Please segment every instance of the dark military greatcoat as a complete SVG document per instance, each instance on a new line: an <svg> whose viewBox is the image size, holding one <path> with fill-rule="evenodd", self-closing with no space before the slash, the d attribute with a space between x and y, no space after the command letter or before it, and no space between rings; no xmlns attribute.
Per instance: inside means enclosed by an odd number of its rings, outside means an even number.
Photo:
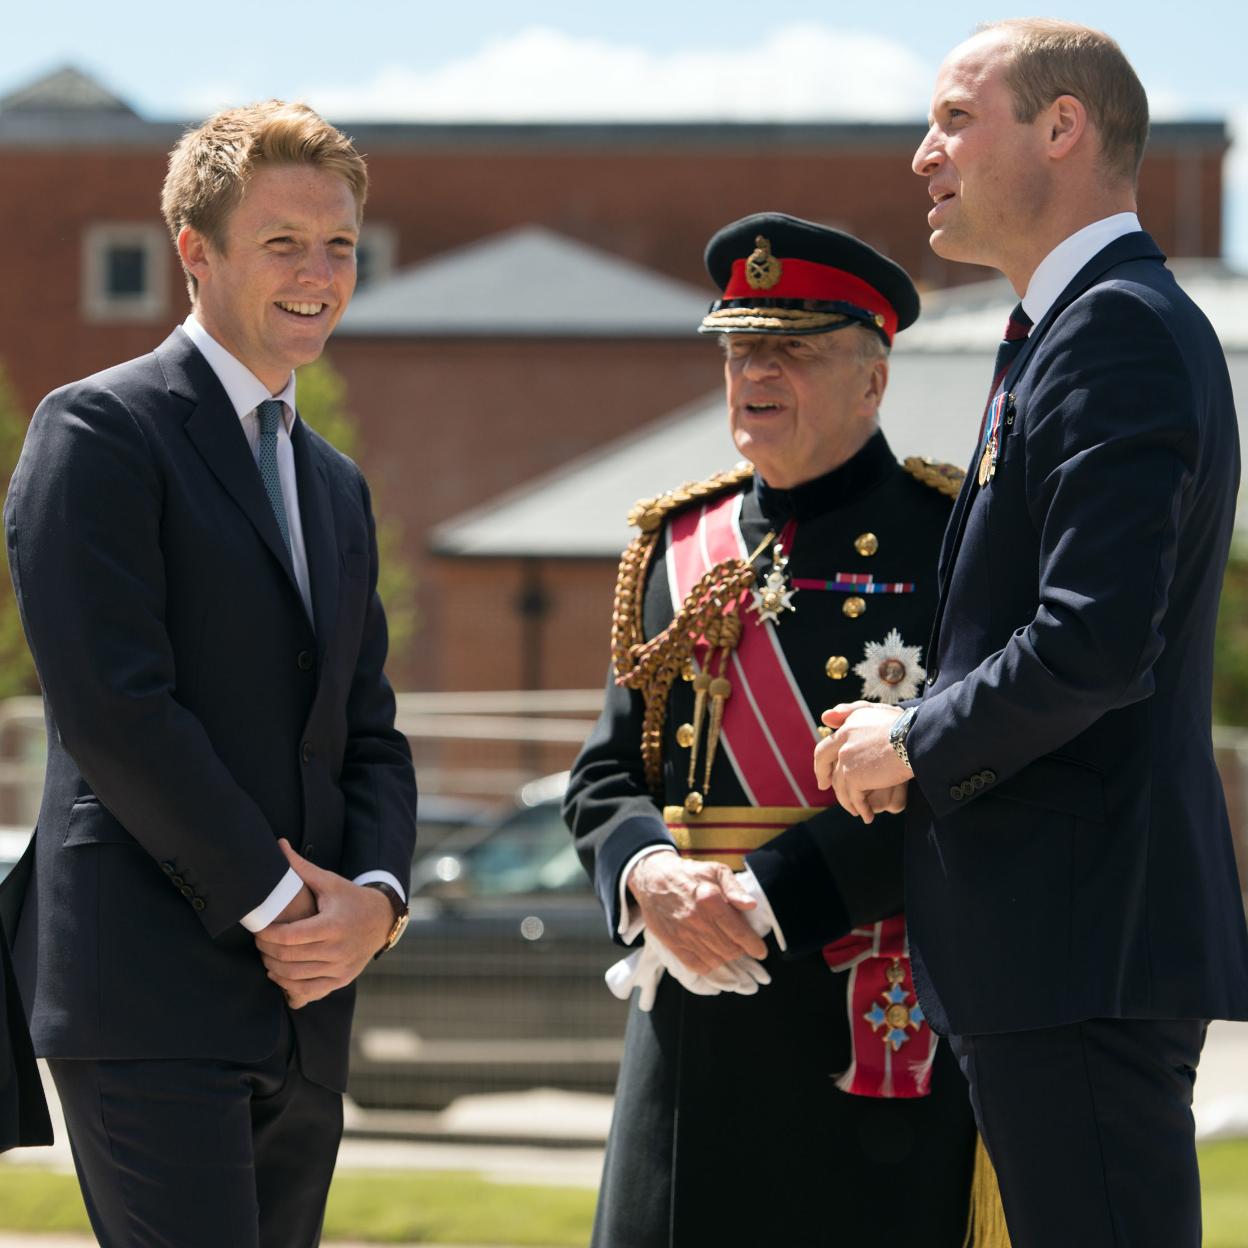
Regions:
<svg viewBox="0 0 1248 1248"><path fill-rule="evenodd" d="M650 1014L632 1006L593 1240L597 1248L695 1248L712 1244L847 1248L913 1238L928 1248L960 1248L965 1233L975 1134L965 1083L945 1043L937 1044L930 1095L909 1100L848 1095L835 1085L851 1061L845 974L831 971L820 950L855 927L897 913L902 907L902 819L882 815L869 827L834 806L790 827L748 857L787 938L787 955L773 949L766 964L773 981L755 996L694 996L665 976ZM794 581L836 584L856 573L909 591L858 594L800 587L774 626L747 612L745 628L773 626L813 722L827 706L863 697L867 643L883 643L895 629L903 646L924 648L935 606L937 553L951 506L938 471L912 460L903 468L879 433L854 458L833 472L790 491L773 490L756 478L723 487L743 492L740 527L748 549L796 520L787 574ZM673 843L660 808L685 801L689 753L676 738L693 716L693 686L678 678L671 689L662 735L662 794L647 785L641 750L643 698L609 680L604 713L572 770L566 813L586 868L593 878L613 936L618 929L620 872L643 846ZM644 636L652 639L670 624L675 611L664 569L662 532L647 571L642 608ZM721 749L706 796L708 806L747 806L750 800ZM811 768L810 754L791 760L794 768Z"/></svg>

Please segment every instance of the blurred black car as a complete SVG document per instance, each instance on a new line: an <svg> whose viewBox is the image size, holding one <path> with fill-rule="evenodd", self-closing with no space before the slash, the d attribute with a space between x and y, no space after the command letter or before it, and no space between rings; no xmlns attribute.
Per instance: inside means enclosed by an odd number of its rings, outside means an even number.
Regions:
<svg viewBox="0 0 1248 1248"><path fill-rule="evenodd" d="M609 938L604 919L559 813L567 773L527 785L513 811L489 828L465 828L449 835L435 851L418 859L413 869L410 927L400 944L368 969L359 982L349 1094L365 1108L439 1109L463 1094L545 1087L611 1093L621 1053L626 1007L606 990L602 973L621 953Z"/></svg>

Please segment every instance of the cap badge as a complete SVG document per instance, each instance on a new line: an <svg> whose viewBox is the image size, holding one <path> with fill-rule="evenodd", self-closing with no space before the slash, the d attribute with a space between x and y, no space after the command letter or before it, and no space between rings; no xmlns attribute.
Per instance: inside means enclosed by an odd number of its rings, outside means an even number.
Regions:
<svg viewBox="0 0 1248 1248"><path fill-rule="evenodd" d="M782 262L772 254L770 241L760 234L755 240L755 249L745 262L745 274L749 286L756 290L769 290L780 282L782 272Z"/></svg>

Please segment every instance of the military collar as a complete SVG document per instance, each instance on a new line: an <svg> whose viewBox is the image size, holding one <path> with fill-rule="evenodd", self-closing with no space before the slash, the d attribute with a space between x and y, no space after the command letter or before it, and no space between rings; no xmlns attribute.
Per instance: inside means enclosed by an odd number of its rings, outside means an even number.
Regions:
<svg viewBox="0 0 1248 1248"><path fill-rule="evenodd" d="M882 431L877 431L856 455L845 463L819 477L788 490L769 486L758 473L754 479L755 493L762 513L773 523L782 523L791 518L800 521L809 520L855 501L875 488L896 466L896 461Z"/></svg>

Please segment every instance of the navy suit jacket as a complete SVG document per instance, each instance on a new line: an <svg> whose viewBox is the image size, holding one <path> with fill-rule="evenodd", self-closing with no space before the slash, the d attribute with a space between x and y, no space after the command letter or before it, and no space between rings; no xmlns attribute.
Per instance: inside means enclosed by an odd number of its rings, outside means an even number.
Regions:
<svg viewBox="0 0 1248 1248"><path fill-rule="evenodd" d="M1113 242L1088 263L1040 322L1003 383L1011 394L995 476L983 489L977 484L978 453L953 514L941 558L941 598L929 652L929 681L907 741L917 783L911 784L906 835L906 904L922 1005L938 1029L968 1034L1048 1027L1091 1017L1248 1018L1248 943L1225 805L1210 741L1212 641L1240 474L1236 421L1226 365L1214 330L1174 281L1152 239L1138 231Z"/></svg>
<svg viewBox="0 0 1248 1248"><path fill-rule="evenodd" d="M16 961L38 1053L59 1058L263 1058L275 1050L284 1003L239 919L266 899L288 868L276 840L283 835L309 859L348 878L377 867L407 878L415 833L415 785L407 742L394 727L394 698L383 672L388 637L376 588L377 554L369 493L357 467L299 421L292 436L315 619L309 621L280 533L236 413L211 368L180 329L154 352L52 393L36 410L5 506L6 536L18 601L44 693L49 760L36 837L35 871L18 930ZM292 1013L304 1073L332 1089L345 1087L353 987Z"/></svg>

